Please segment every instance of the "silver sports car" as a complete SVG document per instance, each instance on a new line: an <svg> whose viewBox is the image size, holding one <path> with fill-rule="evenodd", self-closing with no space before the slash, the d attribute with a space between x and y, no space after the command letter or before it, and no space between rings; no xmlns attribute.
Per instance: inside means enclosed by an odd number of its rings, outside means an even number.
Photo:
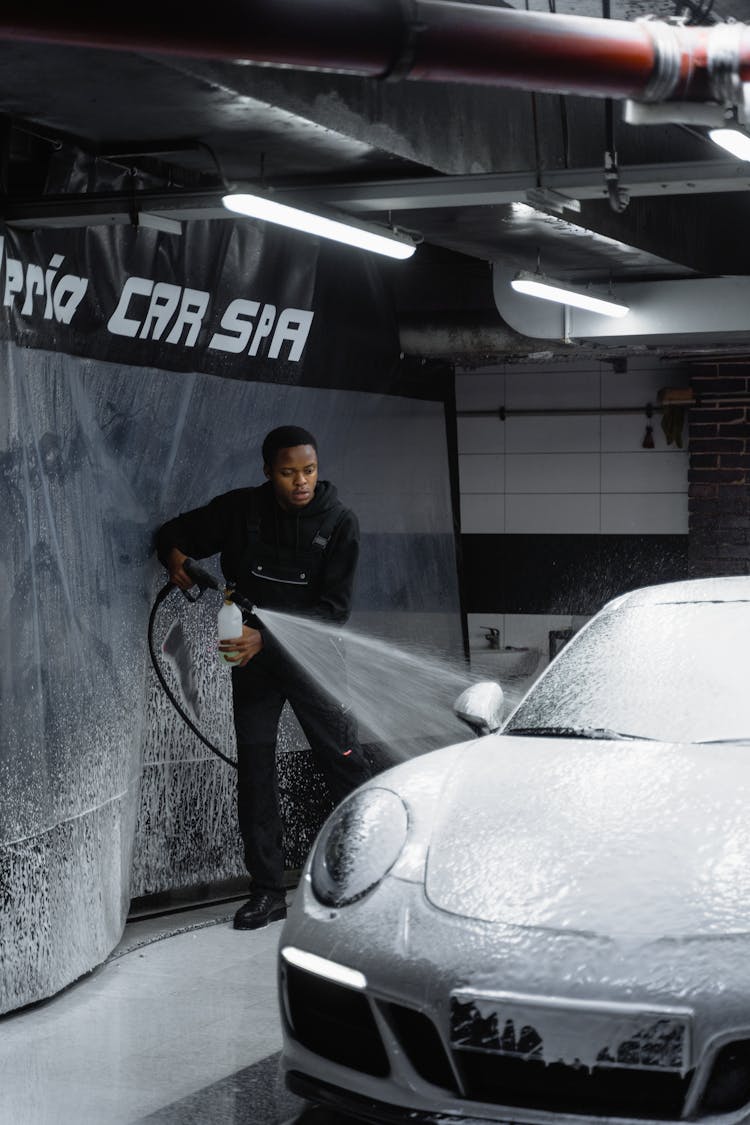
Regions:
<svg viewBox="0 0 750 1125"><path fill-rule="evenodd" d="M371 1122L496 1121L511 1122L710 1121L727 1125L750 1118L750 577L696 580L641 589L608 603L567 645L505 722L500 732L441 749L391 768L355 792L334 811L318 837L282 933L279 960L286 1081L297 1094ZM476 725L491 726L482 688L460 707Z"/></svg>

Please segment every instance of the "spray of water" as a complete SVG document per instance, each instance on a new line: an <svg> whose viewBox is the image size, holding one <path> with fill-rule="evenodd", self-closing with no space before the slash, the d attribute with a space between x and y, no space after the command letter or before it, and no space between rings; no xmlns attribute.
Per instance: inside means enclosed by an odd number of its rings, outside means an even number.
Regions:
<svg viewBox="0 0 750 1125"><path fill-rule="evenodd" d="M453 702L465 688L483 677L472 673L464 661L440 659L430 649L413 646L407 649L357 631L330 625L315 620L257 608L257 615L279 644L292 656L331 698L349 709L358 722L361 741L382 745L395 760L472 737L470 729L453 714Z"/></svg>

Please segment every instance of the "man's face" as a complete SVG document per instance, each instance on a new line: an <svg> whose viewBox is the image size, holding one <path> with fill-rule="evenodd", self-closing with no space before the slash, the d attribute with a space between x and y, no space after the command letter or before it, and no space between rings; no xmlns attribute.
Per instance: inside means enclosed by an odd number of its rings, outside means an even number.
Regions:
<svg viewBox="0 0 750 1125"><path fill-rule="evenodd" d="M306 506L313 498L318 476L318 462L314 447L310 445L300 445L281 449L276 453L272 467L264 464L264 474L271 481L275 497L280 506L287 511L299 510Z"/></svg>

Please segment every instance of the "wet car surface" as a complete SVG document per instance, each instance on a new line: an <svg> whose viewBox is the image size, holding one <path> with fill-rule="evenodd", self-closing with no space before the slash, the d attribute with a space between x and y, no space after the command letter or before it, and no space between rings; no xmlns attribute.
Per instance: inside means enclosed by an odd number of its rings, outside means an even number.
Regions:
<svg viewBox="0 0 750 1125"><path fill-rule="evenodd" d="M280 941L279 970L286 1080L298 1094L366 1121L605 1121L750 1120L750 693L747 686L747 639L750 634L750 579L723 577L638 589L603 608L565 647L498 732L426 754L377 776L333 811L313 849Z"/></svg>

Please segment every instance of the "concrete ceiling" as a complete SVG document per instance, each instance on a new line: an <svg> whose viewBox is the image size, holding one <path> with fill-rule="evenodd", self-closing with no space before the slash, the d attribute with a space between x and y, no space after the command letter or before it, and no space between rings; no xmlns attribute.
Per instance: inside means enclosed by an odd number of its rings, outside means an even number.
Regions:
<svg viewBox="0 0 750 1125"><path fill-rule="evenodd" d="M320 205L407 228L424 240L410 264L386 265L405 325L463 324L462 349L469 352L472 321L484 354L535 350L508 329L489 344L487 330L498 316L492 297L491 262L533 270L539 262L548 273L575 282L646 281L750 273L744 239L738 236L750 220L750 166L722 157L701 128L670 125L635 127L622 124L620 104L613 106L609 135L605 100L451 83L391 81L200 58L0 38L1 212L5 221L34 226L128 219L128 208L111 206L131 185L157 194L148 209L170 215L178 192L181 217L222 215L218 202L223 180L241 186L263 182ZM630 203L618 214L608 202L603 159L614 129L622 185L631 191ZM612 0L611 17L630 20L650 13L662 19L674 14L672 3ZM531 0L531 9L601 16L600 4L590 0ZM739 0L716 0L716 5L691 0L692 19L742 18ZM559 209L557 191L580 199L580 210Z"/></svg>

